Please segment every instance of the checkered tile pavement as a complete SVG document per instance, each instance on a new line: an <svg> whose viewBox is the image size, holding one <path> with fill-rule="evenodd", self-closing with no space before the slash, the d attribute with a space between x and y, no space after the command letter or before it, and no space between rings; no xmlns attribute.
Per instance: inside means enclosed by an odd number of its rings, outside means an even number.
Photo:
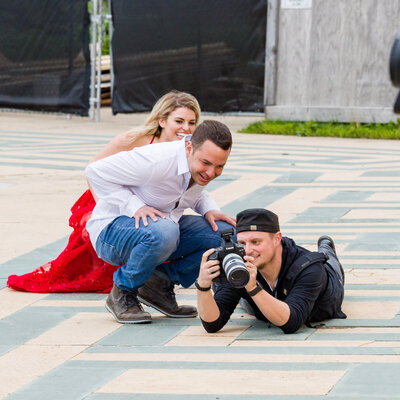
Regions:
<svg viewBox="0 0 400 400"><path fill-rule="evenodd" d="M16 123L0 127L0 223L2 240L0 258L0 398L11 399L103 400L236 399L398 399L400 395L400 198L400 142L266 136L235 134L233 151L223 175L209 185L209 190L225 212L233 215L244 208L265 207L279 213L282 232L307 248L316 249L317 238L324 233L332 236L346 273L344 310L349 317L345 320L330 320L317 329L304 327L295 334L285 335L279 330L254 319L238 308L228 325L218 334L205 334L198 319L174 320L152 311L153 324L124 326L116 323L104 307L105 295L89 293L53 294L19 293L6 288L7 275L28 272L56 256L65 245L69 230L67 223L69 208L86 187L82 172L89 158L118 131L97 135L92 131L83 133L66 121L56 129L35 125L35 119L45 125L46 118L38 116L22 128ZM195 289L177 288L178 302L196 304Z"/></svg>

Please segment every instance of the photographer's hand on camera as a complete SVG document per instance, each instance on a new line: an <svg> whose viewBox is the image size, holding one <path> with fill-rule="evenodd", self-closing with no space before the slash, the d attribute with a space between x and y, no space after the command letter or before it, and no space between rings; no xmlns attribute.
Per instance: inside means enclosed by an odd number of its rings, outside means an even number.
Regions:
<svg viewBox="0 0 400 400"><path fill-rule="evenodd" d="M208 260L209 256L214 253L215 249L209 249L203 254L200 266L199 276L196 282L197 292L197 305L199 314L204 321L212 322L219 318L220 312L218 307L214 299L211 289L212 280L220 275L220 265L218 260Z"/></svg>
<svg viewBox="0 0 400 400"><path fill-rule="evenodd" d="M257 270L256 266L252 263L255 259L251 256L244 256L244 260L247 262L245 264L249 272L250 276L249 281L245 287L246 291L249 292L253 290L257 287L257 280L256 282L257 274Z"/></svg>
<svg viewBox="0 0 400 400"><path fill-rule="evenodd" d="M210 254L214 253L215 249L209 249L203 254L199 272L199 276L197 280L198 285L203 288L207 288L211 287L212 280L220 275L220 264L218 260L207 260Z"/></svg>

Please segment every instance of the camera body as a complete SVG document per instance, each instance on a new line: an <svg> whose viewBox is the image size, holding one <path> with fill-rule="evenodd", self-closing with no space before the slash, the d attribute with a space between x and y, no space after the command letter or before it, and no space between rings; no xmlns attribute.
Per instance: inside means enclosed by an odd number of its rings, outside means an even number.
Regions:
<svg viewBox="0 0 400 400"><path fill-rule="evenodd" d="M222 243L208 258L208 260L218 260L220 263L220 275L213 280L216 283L229 282L234 288L242 288L248 283L250 275L244 262L245 251L242 245L234 243L231 239L234 233L234 229L221 230L220 235L222 238Z"/></svg>

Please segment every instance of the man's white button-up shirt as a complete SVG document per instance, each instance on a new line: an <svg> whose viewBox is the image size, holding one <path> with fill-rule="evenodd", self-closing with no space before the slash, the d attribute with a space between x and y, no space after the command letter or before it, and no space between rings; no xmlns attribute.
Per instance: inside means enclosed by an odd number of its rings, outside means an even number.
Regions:
<svg viewBox="0 0 400 400"><path fill-rule="evenodd" d="M220 210L216 203L200 185L194 184L187 190L191 176L186 155L185 140L180 140L149 145L122 152L94 162L88 165L85 170L85 174L98 199L91 217L86 226L89 235L94 248L99 234L111 221L122 215L133 217L136 211L144 205L153 207L163 212L168 218L177 223L187 207L202 215L212 209Z"/></svg>

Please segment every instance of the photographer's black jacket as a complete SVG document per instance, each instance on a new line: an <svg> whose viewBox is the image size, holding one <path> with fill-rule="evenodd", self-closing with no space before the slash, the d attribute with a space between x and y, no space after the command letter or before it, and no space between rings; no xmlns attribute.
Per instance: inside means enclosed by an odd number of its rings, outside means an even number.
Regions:
<svg viewBox="0 0 400 400"><path fill-rule="evenodd" d="M343 286L337 278L333 270L322 260L312 263L304 268L299 268L298 261L303 262L305 257L315 254L302 247L296 245L292 238L282 237L282 264L275 290L272 292L268 284L259 272L256 280L270 294L289 305L290 311L290 317L286 324L280 327L285 333L293 333L306 323L320 321L331 318L343 318L347 317L341 311L341 305L343 298ZM268 321L244 288L236 290L227 282L217 286L214 297L220 311L220 317L212 323L202 321L203 325L207 332L215 332L221 329L228 321L242 297L248 301L255 312L256 319ZM289 282L294 269L298 271L293 282Z"/></svg>

